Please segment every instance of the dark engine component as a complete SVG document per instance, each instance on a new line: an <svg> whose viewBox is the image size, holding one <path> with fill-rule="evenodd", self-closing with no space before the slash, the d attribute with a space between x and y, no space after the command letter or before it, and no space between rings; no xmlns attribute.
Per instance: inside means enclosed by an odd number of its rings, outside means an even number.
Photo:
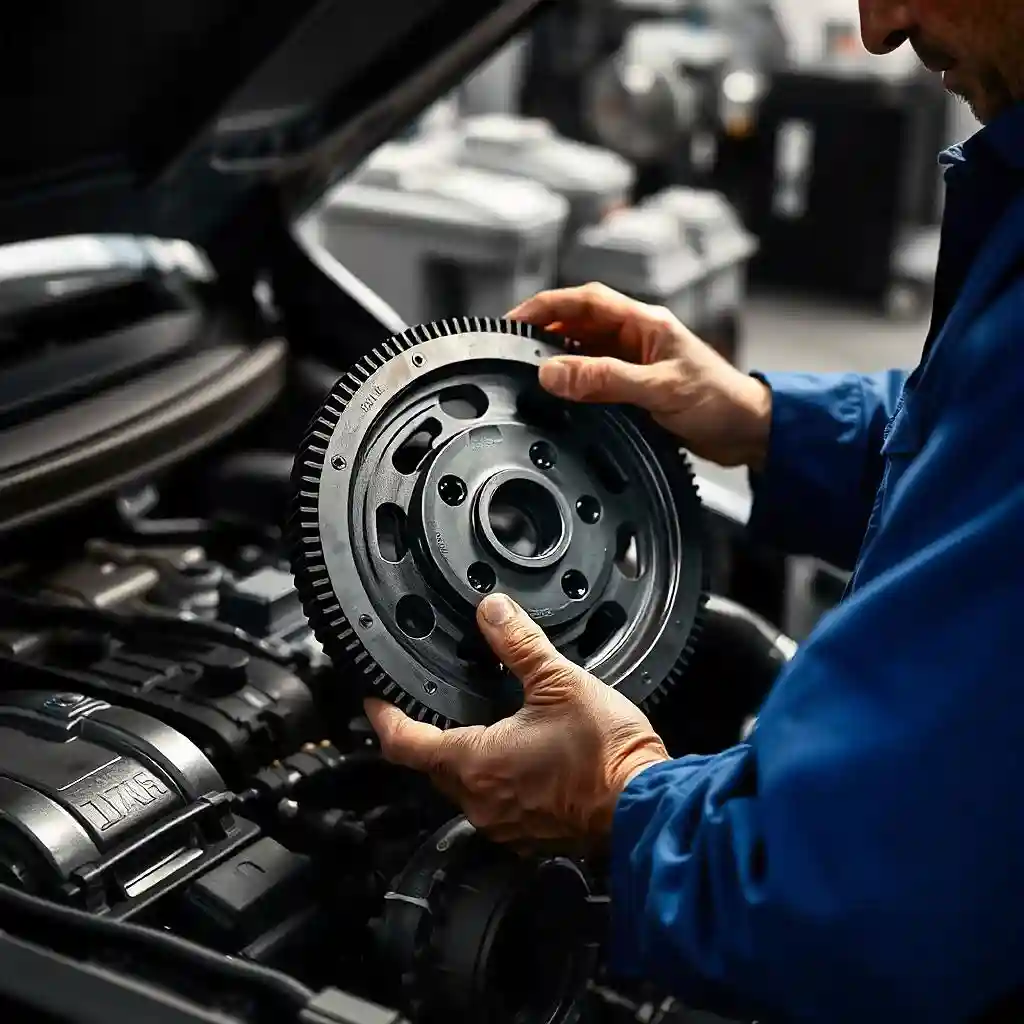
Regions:
<svg viewBox="0 0 1024 1024"><path fill-rule="evenodd" d="M75 693L14 692L0 699L0 876L5 884L94 911L127 917L186 875L193 876L252 837L256 828L232 815L221 777L199 749L179 733L153 718Z"/></svg>
<svg viewBox="0 0 1024 1024"><path fill-rule="evenodd" d="M312 688L286 664L260 656L259 642L272 638L286 652L298 653L313 641L288 574L268 566L236 578L195 548L140 549L94 541L83 560L59 570L41 583L38 602L21 606L8 594L8 622L30 608L33 620L23 630L0 630L0 663L12 685L78 691L161 717L195 742L232 785L241 785L251 773L310 739L314 713ZM208 628L225 623L248 628L253 643L233 646L237 638L230 628L222 629L224 643ZM137 617L116 619L133 610ZM219 621L203 621L216 614Z"/></svg>
<svg viewBox="0 0 1024 1024"><path fill-rule="evenodd" d="M484 594L501 589L519 602L567 655L639 703L657 696L685 667L703 600L701 508L688 464L673 441L647 418L625 408L572 405L542 393L536 369L560 339L513 322L474 318L413 328L386 341L338 381L315 420L295 462L295 503L289 526L297 586L314 631L336 667L423 719L444 725L491 722L513 711L523 697L483 646L472 613Z"/></svg>
<svg viewBox="0 0 1024 1024"><path fill-rule="evenodd" d="M489 1024L532 1021L556 1024L577 1019L581 998L594 970L603 902L593 899L588 882L578 864L563 858L524 860L482 841L468 821L460 818L440 828L417 852L385 897L383 916L372 926L383 950L426 1021L449 1021L452 1015Z"/></svg>

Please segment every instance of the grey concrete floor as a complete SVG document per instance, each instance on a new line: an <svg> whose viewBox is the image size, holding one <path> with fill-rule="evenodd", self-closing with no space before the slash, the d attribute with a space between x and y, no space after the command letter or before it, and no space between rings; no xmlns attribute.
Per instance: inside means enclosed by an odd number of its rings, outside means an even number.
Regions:
<svg viewBox="0 0 1024 1024"><path fill-rule="evenodd" d="M824 372L849 370L867 372L896 367L912 368L917 363L927 329L927 318L903 322L856 308L846 308L818 300L798 297L758 296L748 303L746 318L746 343L742 358L746 367L766 370L794 370Z"/></svg>

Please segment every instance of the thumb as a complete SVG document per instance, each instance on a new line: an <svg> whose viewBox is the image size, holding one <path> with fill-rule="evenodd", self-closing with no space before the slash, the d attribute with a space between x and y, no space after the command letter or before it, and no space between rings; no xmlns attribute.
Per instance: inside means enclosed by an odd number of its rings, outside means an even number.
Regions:
<svg viewBox="0 0 1024 1024"><path fill-rule="evenodd" d="M505 595L493 594L481 601L477 610L478 623L485 638L496 656L522 682L526 704L553 703L566 699L586 677L585 673L558 652L541 629L518 605Z"/></svg>
<svg viewBox="0 0 1024 1024"><path fill-rule="evenodd" d="M540 384L550 393L565 399L613 404L626 404L646 409L658 396L658 385L665 382L665 364L641 365L610 357L556 356L542 364L539 371Z"/></svg>

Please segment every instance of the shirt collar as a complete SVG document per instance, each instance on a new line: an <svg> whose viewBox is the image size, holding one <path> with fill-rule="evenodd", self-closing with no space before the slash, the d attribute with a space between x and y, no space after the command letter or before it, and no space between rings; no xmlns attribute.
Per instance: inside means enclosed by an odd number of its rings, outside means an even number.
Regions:
<svg viewBox="0 0 1024 1024"><path fill-rule="evenodd" d="M940 154L939 161L943 166L952 166L972 159L972 154L982 147L993 154L1005 165L1016 170L1024 170L1024 101L1010 107L964 142L956 144Z"/></svg>

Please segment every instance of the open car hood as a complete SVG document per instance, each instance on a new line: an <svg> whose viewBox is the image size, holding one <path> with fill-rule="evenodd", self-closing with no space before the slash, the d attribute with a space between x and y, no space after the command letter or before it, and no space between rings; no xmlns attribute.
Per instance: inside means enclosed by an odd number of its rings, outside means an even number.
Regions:
<svg viewBox="0 0 1024 1024"><path fill-rule="evenodd" d="M0 243L65 234L119 233L177 238L202 244L257 196L272 190L296 213L314 201L328 186L455 84L519 29L545 0L378 0L365 4L347 0L176 0L172 3L140 3L134 0L38 0L0 38L0 115L6 131L0 163Z"/></svg>

